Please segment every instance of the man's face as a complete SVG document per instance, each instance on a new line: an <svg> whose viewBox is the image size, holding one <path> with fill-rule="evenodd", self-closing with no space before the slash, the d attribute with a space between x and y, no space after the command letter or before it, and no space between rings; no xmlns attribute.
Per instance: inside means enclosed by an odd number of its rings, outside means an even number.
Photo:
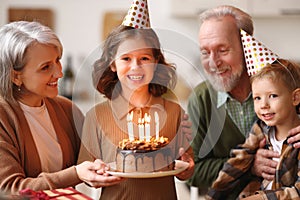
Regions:
<svg viewBox="0 0 300 200"><path fill-rule="evenodd" d="M230 16L227 16L220 19L215 18L204 21L200 28L199 33L199 40L201 55L201 60L208 79L216 90L221 91L229 92L236 87L239 81L241 76L245 69L244 64L244 59L243 50L241 44L239 32L237 29L234 19Z"/></svg>

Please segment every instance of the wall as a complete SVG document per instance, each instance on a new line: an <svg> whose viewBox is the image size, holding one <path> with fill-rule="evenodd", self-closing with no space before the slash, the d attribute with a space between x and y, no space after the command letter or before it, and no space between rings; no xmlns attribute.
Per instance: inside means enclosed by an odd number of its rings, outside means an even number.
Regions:
<svg viewBox="0 0 300 200"><path fill-rule="evenodd" d="M132 0L56 0L0 0L0 25L7 23L7 8L12 7L32 7L39 8L44 7L53 9L55 14L55 30L63 42L66 53L71 53L79 59L86 57L92 50L94 50L101 41L102 27L101 27L103 16L105 11L116 10L128 11L127 10ZM299 18L289 18L285 19L281 18L279 19L255 19L255 33L258 39L261 39L265 44L284 57L300 60L300 55L297 48L300 41L300 22ZM197 36L198 26L197 19L187 19L171 18L169 8L172 0L149 0L149 6L151 23L154 28L169 29L185 35L197 43Z"/></svg>
<svg viewBox="0 0 300 200"><path fill-rule="evenodd" d="M0 25L7 23L7 8L12 7L41 8L49 8L54 11L55 19L55 31L63 42L64 50L64 55L72 54L74 58L75 69L79 73L90 73L90 67L92 63L99 55L97 48L102 41L101 37L103 29L102 27L104 14L107 11L122 11L127 12L132 0L39 0L0 0ZM167 57L177 64L179 74L182 80L186 81L188 89L192 87L203 79L199 70L199 59L197 41L197 34L199 25L197 19L189 18L177 18L171 17L170 4L173 0L148 0L149 4L150 18L152 27L159 30L162 45L167 53ZM255 37L276 53L282 57L298 60L300 61L299 45L300 43L300 17L294 18L290 17L288 18L276 18L272 19L266 18L254 18L255 26ZM78 86L82 90L86 90L86 88L93 88L85 85L91 84L89 75L83 75ZM64 62L66 55L61 61ZM80 84L82 81L86 84ZM193 73L196 71L200 73Z"/></svg>
<svg viewBox="0 0 300 200"><path fill-rule="evenodd" d="M287 18L268 19L264 18L254 19L255 25L255 31L254 36L262 42L281 57L295 60L300 61L300 50L299 46L300 42L300 17L291 17Z"/></svg>
<svg viewBox="0 0 300 200"><path fill-rule="evenodd" d="M127 10L132 0L56 0L0 0L0 25L7 23L7 8L12 7L19 7L50 8L54 10L55 16L55 30L63 42L66 53L70 53L80 59L84 58L93 50L94 50L101 41L102 28L101 25L105 11L116 10L128 11ZM269 47L283 57L286 57L300 60L300 55L298 47L300 40L300 22L299 18L281 18L277 19L255 19L255 34L257 38L265 43ZM149 0L149 7L152 27L156 28L173 30L190 38L192 41L197 42L198 23L196 19L171 18L169 8L172 0Z"/></svg>
<svg viewBox="0 0 300 200"><path fill-rule="evenodd" d="M73 61L76 71L80 76L75 80L79 80L76 90L89 90L92 88L91 83L90 68L94 60L98 57L100 53L97 48L102 42L103 21L104 15L106 11L123 11L126 13L131 4L132 0L73 0L0 0L0 26L8 22L7 9L10 7L21 8L49 8L54 11L55 31L63 43L64 49L64 55L62 59L63 65L68 54L73 55ZM161 1L157 0L150 0L149 3L150 16L152 27L159 29L158 32L162 32L161 42L164 49L169 53L171 57L182 57L182 53L176 53L177 50L182 52L184 48L188 50L185 53L187 58L181 59L178 61L171 60L181 66L180 62L192 62L196 63L199 61L198 57L198 49L196 40L197 30L195 19L189 19L185 20L181 19L176 20L169 17L169 13L168 8L170 1L168 0ZM194 76L195 81L191 81L191 88L198 82L203 79L198 76ZM178 71L185 71L187 77L190 71L188 67L179 67ZM185 44L179 46L178 41L186 40ZM174 37L169 37L171 30L175 31ZM191 43L195 48L191 48L187 43ZM194 63L194 66L199 65Z"/></svg>
<svg viewBox="0 0 300 200"><path fill-rule="evenodd" d="M7 23L7 8L12 7L41 8L49 8L53 10L55 15L55 30L61 39L64 45L65 53L69 53L73 54L77 57L84 57L97 47L97 45L101 42L102 28L102 22L105 11L116 11L120 10L127 12L132 0L77 0L25 0L27 1L19 0L0 0L0 25ZM151 22L154 27L165 28L173 28L177 26L175 20L170 20L165 11L168 4L167 0L162 1L161 6L160 5L159 0L155 0L150 3L149 8L152 14L161 13L161 17L157 16L151 16ZM190 22L187 21L188 25L182 25L179 29L179 31L189 35L193 35L194 30L189 31ZM169 23L166 26L164 22Z"/></svg>

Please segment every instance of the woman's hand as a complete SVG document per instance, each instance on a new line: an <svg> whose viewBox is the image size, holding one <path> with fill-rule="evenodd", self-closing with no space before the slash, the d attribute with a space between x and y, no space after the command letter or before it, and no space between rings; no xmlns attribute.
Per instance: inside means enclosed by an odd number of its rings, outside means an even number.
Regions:
<svg viewBox="0 0 300 200"><path fill-rule="evenodd" d="M189 165L187 169L180 173L176 175L177 178L181 180L185 180L189 178L193 175L194 171L194 164L195 166L193 158L186 152L185 152L184 148L180 148L179 150L180 158L183 161L189 163ZM176 170L176 166L175 164L175 168Z"/></svg>
<svg viewBox="0 0 300 200"><path fill-rule="evenodd" d="M109 166L107 166L104 162L99 159L97 159L93 162L87 161L83 162L75 167L79 178L81 180L90 186L96 188L109 186L117 184L124 180L123 178L118 177L109 175L106 171L109 170Z"/></svg>

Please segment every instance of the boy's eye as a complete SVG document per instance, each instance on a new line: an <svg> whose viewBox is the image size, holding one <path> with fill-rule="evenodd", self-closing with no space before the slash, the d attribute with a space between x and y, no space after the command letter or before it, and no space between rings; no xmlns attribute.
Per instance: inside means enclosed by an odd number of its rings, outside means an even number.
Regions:
<svg viewBox="0 0 300 200"><path fill-rule="evenodd" d="M275 98L279 96L276 94L272 94L271 93L270 98Z"/></svg>
<svg viewBox="0 0 300 200"><path fill-rule="evenodd" d="M261 98L257 96L258 97L254 97L253 100L256 101L260 100Z"/></svg>

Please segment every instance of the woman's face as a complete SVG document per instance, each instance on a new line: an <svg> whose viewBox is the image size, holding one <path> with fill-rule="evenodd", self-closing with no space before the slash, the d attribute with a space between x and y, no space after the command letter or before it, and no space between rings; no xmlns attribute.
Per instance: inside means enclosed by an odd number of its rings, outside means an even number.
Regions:
<svg viewBox="0 0 300 200"><path fill-rule="evenodd" d="M19 86L22 85L20 93L21 95L19 100L23 103L30 106L41 106L43 98L47 97L52 98L56 97L58 94L58 80L63 76L61 63L60 62L60 54L57 48L53 46L41 44L36 43L28 48L26 52L26 63L22 71L17 72L16 70L14 73L14 83Z"/></svg>
<svg viewBox="0 0 300 200"><path fill-rule="evenodd" d="M121 43L117 51L115 59L115 66L111 69L117 72L118 77L121 83L123 92L127 89L131 92L134 91L144 89L148 91L148 84L152 81L156 67L156 61L153 54L152 47L146 44L143 39L128 39Z"/></svg>

